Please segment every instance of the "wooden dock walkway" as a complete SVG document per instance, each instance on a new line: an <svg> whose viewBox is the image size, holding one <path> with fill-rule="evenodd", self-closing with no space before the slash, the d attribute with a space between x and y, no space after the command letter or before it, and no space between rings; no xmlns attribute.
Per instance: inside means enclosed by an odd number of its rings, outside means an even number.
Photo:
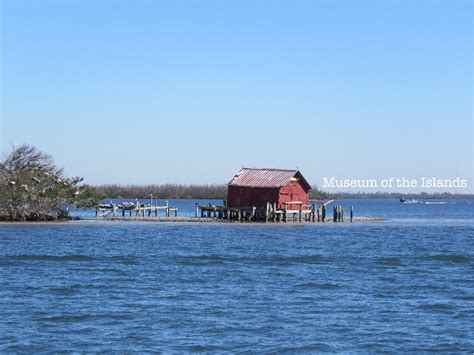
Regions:
<svg viewBox="0 0 474 355"><path fill-rule="evenodd" d="M105 204L101 204L95 208L95 220L144 221L163 221L190 222L250 222L273 223L284 222L282 223L321 222L344 222L344 211L342 205L334 205L332 211L332 217L328 216L327 206L334 201L333 200L322 203L313 203L307 206L301 202L296 201L284 203L282 208L277 208L276 203L267 203L265 208L251 206L253 207L228 207L225 203L222 205L214 205L210 204L204 205L195 204L195 217L188 216L178 217L178 208L170 206L168 202L164 205L143 204L137 201L135 203L125 202L117 204L113 203ZM356 218L353 215L353 209L351 206L347 220L351 222L358 220L368 220L370 219Z"/></svg>
<svg viewBox="0 0 474 355"><path fill-rule="evenodd" d="M251 206L253 207L228 207L225 203L222 205L214 205L210 204L204 205L200 205L196 203L196 208L195 217L206 218L213 218L219 220L243 222L324 222L330 220L327 216L327 205L333 202L333 200L324 203L307 205L297 201L289 202L283 204L283 208L277 208L277 203L267 203L266 208ZM333 216L331 220L335 222L344 222L344 213L342 205L338 205L333 207ZM354 221L353 210L351 206L350 211L349 221Z"/></svg>
<svg viewBox="0 0 474 355"><path fill-rule="evenodd" d="M171 207L167 200L166 205L161 206L149 204L141 204L137 201L136 203L126 203L126 202L119 204L109 203L111 204L101 204L97 206L95 212L96 218L105 218L107 217L116 218L121 214L122 218L133 218L132 215L132 210L135 214L135 218L141 217L145 218L146 217L151 218L153 213L156 218L160 217L159 216L159 211L165 211L165 217L169 218L173 212L175 218L178 216L178 208L174 207ZM125 215L127 210L129 215L130 216L126 217Z"/></svg>

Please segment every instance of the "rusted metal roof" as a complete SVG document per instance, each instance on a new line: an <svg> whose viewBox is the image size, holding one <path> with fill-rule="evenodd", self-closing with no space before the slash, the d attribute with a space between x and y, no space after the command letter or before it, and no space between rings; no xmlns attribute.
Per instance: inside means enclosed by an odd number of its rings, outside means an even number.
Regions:
<svg viewBox="0 0 474 355"><path fill-rule="evenodd" d="M312 188L309 184L298 170L279 169L267 168L242 168L229 183L229 185L237 186L254 187L276 188L284 186L292 179L299 179L305 188L310 189Z"/></svg>

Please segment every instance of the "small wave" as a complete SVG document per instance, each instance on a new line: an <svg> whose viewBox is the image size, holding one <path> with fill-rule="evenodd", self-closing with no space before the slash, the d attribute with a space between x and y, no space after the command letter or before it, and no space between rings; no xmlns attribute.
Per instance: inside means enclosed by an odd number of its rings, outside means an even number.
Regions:
<svg viewBox="0 0 474 355"><path fill-rule="evenodd" d="M305 283L296 285L296 288L299 289L312 289L310 288L317 289L328 289L328 290L332 289L336 289L341 287L341 286L336 284L330 283L323 283L307 282L309 283Z"/></svg>
<svg viewBox="0 0 474 355"><path fill-rule="evenodd" d="M212 350L214 348L203 345L193 345L189 347L189 350L192 352L207 352Z"/></svg>
<svg viewBox="0 0 474 355"><path fill-rule="evenodd" d="M433 311L448 311L453 309L454 308L452 305L444 303L432 303L428 304L425 304L418 307L419 309Z"/></svg>
<svg viewBox="0 0 474 355"><path fill-rule="evenodd" d="M280 255L275 256L255 257L250 258L248 257L221 256L212 254L208 255L188 256L179 258L178 263L185 265L201 265L231 263L235 262L240 263L253 263L269 265L287 266L293 264L319 264L326 263L331 260L320 255L282 256Z"/></svg>
<svg viewBox="0 0 474 355"><path fill-rule="evenodd" d="M135 319L135 316L132 314L102 314L97 316L103 318L109 318L118 321L127 320L131 320Z"/></svg>
<svg viewBox="0 0 474 355"><path fill-rule="evenodd" d="M474 301L474 295L466 294L460 294L462 295L458 295L454 296L454 298L465 301Z"/></svg>
<svg viewBox="0 0 474 355"><path fill-rule="evenodd" d="M222 257L218 255L202 255L200 256L192 257L193 259L207 261L222 261L226 260Z"/></svg>
<svg viewBox="0 0 474 355"><path fill-rule="evenodd" d="M121 275L125 275L128 274L124 271L119 269L111 268L94 268L93 271L103 273L111 273ZM91 271L90 269L86 269L86 271Z"/></svg>
<svg viewBox="0 0 474 355"><path fill-rule="evenodd" d="M126 265L133 265L139 263L135 257L127 256L111 256L103 257L99 256L95 257L86 255L79 254L63 255L29 254L24 254L22 255L18 255L7 257L7 260L24 261L52 261L57 262L78 261L82 262L95 261L110 261L120 263Z"/></svg>
<svg viewBox="0 0 474 355"><path fill-rule="evenodd" d="M113 256L108 259L125 265L134 265L138 263L137 259L135 257L129 256Z"/></svg>
<svg viewBox="0 0 474 355"><path fill-rule="evenodd" d="M430 260L441 261L456 262L460 263L465 262L467 262L471 259L467 256L463 255L436 255L428 257Z"/></svg>
<svg viewBox="0 0 474 355"><path fill-rule="evenodd" d="M71 255L64 255L60 256L54 255L18 255L10 257L10 258L14 260L25 261L90 261L94 259L90 256L75 254Z"/></svg>
<svg viewBox="0 0 474 355"><path fill-rule="evenodd" d="M210 264L221 264L225 262L227 260L223 257L218 255L199 255L197 256L191 256L183 257L178 260L178 264L179 263L183 265L194 265L196 266Z"/></svg>
<svg viewBox="0 0 474 355"><path fill-rule="evenodd" d="M323 257L319 255L301 255L303 256L298 256L284 257L280 256L266 260L269 262L274 262L281 265L282 264L319 264L326 263L330 260L327 258Z"/></svg>
<svg viewBox="0 0 474 355"><path fill-rule="evenodd" d="M65 322L69 323L70 322L80 322L87 321L93 318L89 315L62 315L60 316L53 316L45 317L41 319L42 321L57 322Z"/></svg>
<svg viewBox="0 0 474 355"><path fill-rule="evenodd" d="M77 322L84 322L99 318L102 319L109 319L115 321L131 320L134 319L134 315L130 314L124 314L116 313L118 314L110 313L105 313L101 314L67 314L55 316L48 316L40 318L41 321L54 322L72 323Z"/></svg>
<svg viewBox="0 0 474 355"><path fill-rule="evenodd" d="M402 265L402 261L400 258L396 257L382 257L377 259L377 263L384 265Z"/></svg>
<svg viewBox="0 0 474 355"><path fill-rule="evenodd" d="M48 289L49 292L58 294L63 295L70 295L78 292L81 286L78 284L73 284L75 285L60 287L52 287Z"/></svg>

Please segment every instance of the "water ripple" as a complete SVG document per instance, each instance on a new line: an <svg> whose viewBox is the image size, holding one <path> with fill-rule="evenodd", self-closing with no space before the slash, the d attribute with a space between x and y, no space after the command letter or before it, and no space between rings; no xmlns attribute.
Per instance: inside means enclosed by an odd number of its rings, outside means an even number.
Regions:
<svg viewBox="0 0 474 355"><path fill-rule="evenodd" d="M307 353L330 352L391 352L412 353L430 351L470 353L474 348L474 304L474 248L473 229L464 225L368 224L283 226L261 225L235 225L132 223L77 224L39 226L18 225L0 228L0 258L0 352L38 353L45 352L152 352L175 353L192 352Z"/></svg>

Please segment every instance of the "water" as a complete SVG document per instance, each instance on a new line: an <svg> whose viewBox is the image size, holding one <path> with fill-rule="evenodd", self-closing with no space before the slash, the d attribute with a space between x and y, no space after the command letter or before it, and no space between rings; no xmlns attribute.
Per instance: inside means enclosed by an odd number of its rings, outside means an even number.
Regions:
<svg viewBox="0 0 474 355"><path fill-rule="evenodd" d="M449 200L447 205L403 204L395 199L348 199L335 201L343 206L346 212L353 206L355 216L362 216L381 217L402 222L428 220L430 221L437 220L445 222L449 220L474 219L474 200ZM203 205L210 203L214 205L222 205L223 200L192 200L176 199L164 200L160 199L157 203L155 199L153 203L162 206L169 202L170 206L178 207L179 212L179 216L195 216L196 210L196 203ZM72 214L78 216L91 218L95 217L95 210L91 209L71 209ZM108 203L135 202L135 199L104 199L102 203ZM139 202L149 204L151 199L140 199ZM419 201L439 202L448 200L431 200L421 200ZM160 211L162 217L165 211Z"/></svg>
<svg viewBox="0 0 474 355"><path fill-rule="evenodd" d="M347 201L365 215L394 215L389 221L364 223L282 225L119 222L84 221L53 224L12 224L0 227L0 352L98 351L227 352L247 351L258 352L411 351L473 352L474 347L474 207L471 201L457 201L445 206L407 206L379 200ZM194 201L181 202L192 214Z"/></svg>

